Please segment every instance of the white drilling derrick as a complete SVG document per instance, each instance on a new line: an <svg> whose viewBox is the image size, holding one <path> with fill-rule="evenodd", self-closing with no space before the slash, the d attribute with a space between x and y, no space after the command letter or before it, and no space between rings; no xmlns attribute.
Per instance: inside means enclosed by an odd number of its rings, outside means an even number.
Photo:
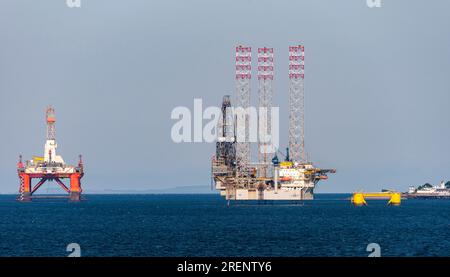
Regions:
<svg viewBox="0 0 450 277"><path fill-rule="evenodd" d="M273 90L272 83L274 76L274 55L273 48L265 48L258 48L258 70L259 92L259 105L258 126L259 130L258 141L258 162L259 168L258 173L259 177L265 178L268 177L268 170L271 158L269 155L274 153L273 152L271 145L272 126L271 117Z"/></svg>
<svg viewBox="0 0 450 277"><path fill-rule="evenodd" d="M236 160L239 172L243 175L247 175L250 162L249 125L250 121L247 113L250 105L250 92L251 70L251 47L237 46L236 49L236 73L235 77L236 81L237 108L236 127Z"/></svg>
<svg viewBox="0 0 450 277"><path fill-rule="evenodd" d="M221 110L222 110L218 124L218 131L217 136L218 142L234 142L235 139L234 134L234 120L231 105L230 95L224 95Z"/></svg>
<svg viewBox="0 0 450 277"><path fill-rule="evenodd" d="M44 161L48 163L57 163L64 164L64 161L61 156L56 155L57 144L56 139L56 134L55 121L56 123L55 111L52 107L48 107L46 113L47 132L46 137L46 141L44 149Z"/></svg>
<svg viewBox="0 0 450 277"><path fill-rule="evenodd" d="M289 86L289 142L290 156L293 162L306 163L305 153L304 134L304 58L305 58L303 45L297 46L289 46L289 77L290 81Z"/></svg>

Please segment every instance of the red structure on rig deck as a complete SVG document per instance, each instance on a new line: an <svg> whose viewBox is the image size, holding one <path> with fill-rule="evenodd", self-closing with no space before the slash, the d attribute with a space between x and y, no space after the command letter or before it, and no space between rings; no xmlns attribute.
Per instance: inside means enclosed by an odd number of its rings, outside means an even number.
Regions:
<svg viewBox="0 0 450 277"><path fill-rule="evenodd" d="M80 201L82 191L81 184L81 179L84 175L83 164L81 154L79 157L79 161L77 166L66 165L61 156L56 155L57 144L56 139L55 125L56 121L55 112L53 108L49 107L46 113L47 135L44 154L44 157L35 157L31 160L26 161L25 166L22 160L22 156L20 156L17 166L18 174L20 181L18 201L29 201L33 198L33 194L47 181L56 181L68 195L69 199L72 201ZM63 181L65 179L70 179L70 184L68 188ZM32 180L35 179L40 179L33 187Z"/></svg>

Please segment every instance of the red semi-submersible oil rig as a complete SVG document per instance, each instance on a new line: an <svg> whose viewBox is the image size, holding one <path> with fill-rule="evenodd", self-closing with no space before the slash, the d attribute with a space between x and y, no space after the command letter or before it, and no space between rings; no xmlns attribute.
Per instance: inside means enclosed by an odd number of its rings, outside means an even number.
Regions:
<svg viewBox="0 0 450 277"><path fill-rule="evenodd" d="M47 181L56 181L67 194L70 201L80 201L81 194L82 190L81 185L81 179L84 175L83 164L80 154L79 161L77 166L67 165L61 157L55 153L57 148L55 126L56 120L54 108L48 107L46 113L47 134L44 155L43 157L34 156L31 160L27 160L24 165L21 155L17 165L18 175L20 180L19 195L17 200L22 201L31 201L31 199L39 196L33 196L36 191ZM68 188L62 180L69 179L70 183ZM33 187L33 179L40 179Z"/></svg>

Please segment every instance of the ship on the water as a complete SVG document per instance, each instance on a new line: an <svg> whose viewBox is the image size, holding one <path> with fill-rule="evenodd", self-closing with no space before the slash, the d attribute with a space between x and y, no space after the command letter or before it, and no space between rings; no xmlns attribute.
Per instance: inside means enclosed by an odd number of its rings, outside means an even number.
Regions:
<svg viewBox="0 0 450 277"><path fill-rule="evenodd" d="M447 182L441 181L440 184L434 186L428 183L417 188L416 189L413 185L409 187L408 193L405 193L405 197L410 198L450 198L450 182Z"/></svg>

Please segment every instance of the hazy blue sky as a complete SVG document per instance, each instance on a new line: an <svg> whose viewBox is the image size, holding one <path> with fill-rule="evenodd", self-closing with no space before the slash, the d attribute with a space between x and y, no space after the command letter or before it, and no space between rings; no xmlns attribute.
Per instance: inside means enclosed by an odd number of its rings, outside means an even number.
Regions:
<svg viewBox="0 0 450 277"><path fill-rule="evenodd" d="M83 182L85 190L120 189L147 189L210 184L210 159L214 149L214 144L174 144L169 135L174 121L169 118L175 106L193 107L193 98L203 98L205 105L219 105L223 94L234 93L234 46L239 43L256 47L275 47L275 102L281 109L281 143L284 148L287 142L287 83L288 45L306 44L306 147L313 161L320 167L336 167L339 172L318 186L317 192L344 192L362 188L369 191L384 188L407 189L408 185L450 179L450 118L449 114L450 94L450 1L384 0L382 8L367 8L366 0L326 1L264 1L217 1L82 0L82 8L68 8L63 0L32 1L18 0L0 0L0 148L0 193L15 192L18 188L16 169L17 156L21 153L27 158L35 154L42 155L45 137L44 110L50 103L56 108L59 151L67 162L76 163L78 152L84 155L87 173ZM257 82L255 77L252 84L252 100L256 102Z"/></svg>

